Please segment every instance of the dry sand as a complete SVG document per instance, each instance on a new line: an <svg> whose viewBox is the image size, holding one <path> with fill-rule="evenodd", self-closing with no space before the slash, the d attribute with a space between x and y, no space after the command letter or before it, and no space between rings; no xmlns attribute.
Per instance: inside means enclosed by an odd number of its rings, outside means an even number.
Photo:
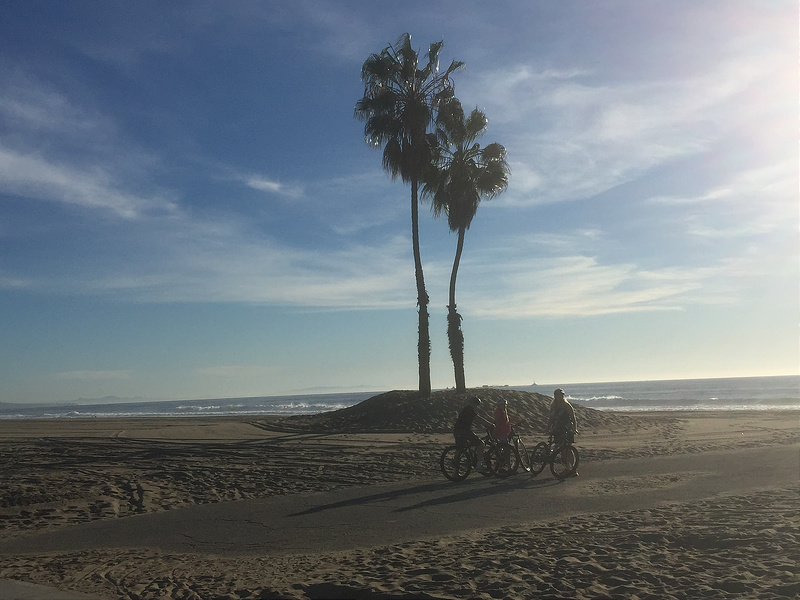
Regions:
<svg viewBox="0 0 800 600"><path fill-rule="evenodd" d="M397 393L369 401L363 406L313 418L205 418L0 421L0 578L29 581L89 593L101 598L363 598L794 598L800 596L800 475L741 493L734 490L689 503L666 502L643 509L574 515L548 524L535 520L511 527L478 529L443 538L417 540L337 552L261 556L164 553L153 548L96 548L89 551L12 554L2 550L10 541L95 520L121 518L203 504L309 492L392 481L441 481L437 455L452 438L446 433L459 399L444 397L416 401ZM607 461L775 446L800 449L800 412L663 413L658 415L610 414L580 409L581 434L577 441L582 463L597 473ZM589 494L605 499L640 488L667 490L686 474L670 473L656 477L624 476L582 482ZM514 394L510 408L528 419L522 437L531 444L541 438L540 427L545 398ZM474 486L475 476L456 486ZM506 390L485 392L481 395L508 394Z"/></svg>

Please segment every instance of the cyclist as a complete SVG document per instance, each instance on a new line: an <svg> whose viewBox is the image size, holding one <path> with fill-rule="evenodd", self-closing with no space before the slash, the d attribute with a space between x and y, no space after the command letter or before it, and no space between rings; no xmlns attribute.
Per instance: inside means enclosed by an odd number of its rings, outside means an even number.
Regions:
<svg viewBox="0 0 800 600"><path fill-rule="evenodd" d="M492 423L477 413L477 407L481 405L482 401L479 397L475 396L469 398L467 405L460 412L456 421L454 429L454 436L457 444L464 444L476 447L477 469L484 472L486 468L483 463L484 451L484 445L482 441L471 429L473 423L476 418L483 422L486 426L491 427Z"/></svg>
<svg viewBox="0 0 800 600"><path fill-rule="evenodd" d="M577 433L577 421L573 407L566 399L564 390L559 388L554 391L553 401L550 407L548 425L548 433L553 436L556 447L560 446L566 443L573 444ZM572 476L578 476L577 470Z"/></svg>
<svg viewBox="0 0 800 600"><path fill-rule="evenodd" d="M508 402L505 398L498 400L494 413L494 418L495 432L498 438L500 445L503 450L502 454L503 462L505 466L509 465L511 453L506 450L508 446L512 429L512 421L509 416L507 410Z"/></svg>
<svg viewBox="0 0 800 600"><path fill-rule="evenodd" d="M494 413L494 424L496 428L496 433L500 442L504 444L508 442L512 427L512 423L507 411L507 407L508 403L506 399L500 399L497 403Z"/></svg>

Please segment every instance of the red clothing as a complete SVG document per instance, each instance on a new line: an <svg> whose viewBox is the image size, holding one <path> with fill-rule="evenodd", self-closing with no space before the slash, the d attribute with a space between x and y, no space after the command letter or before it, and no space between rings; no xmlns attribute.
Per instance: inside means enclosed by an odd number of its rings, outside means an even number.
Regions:
<svg viewBox="0 0 800 600"><path fill-rule="evenodd" d="M511 432L511 423L507 411L504 407L497 407L494 412L494 420L496 427L496 432L498 436L508 436Z"/></svg>

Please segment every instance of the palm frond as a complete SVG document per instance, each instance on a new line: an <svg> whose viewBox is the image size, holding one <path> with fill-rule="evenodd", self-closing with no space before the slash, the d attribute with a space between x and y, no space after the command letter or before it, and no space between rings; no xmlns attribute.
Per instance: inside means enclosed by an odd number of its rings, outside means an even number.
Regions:
<svg viewBox="0 0 800 600"><path fill-rule="evenodd" d="M484 161L490 161L494 160L497 161L506 161L506 151L505 147L500 144L495 142L485 147L482 152Z"/></svg>
<svg viewBox="0 0 800 600"><path fill-rule="evenodd" d="M419 73L419 79L423 82L438 72L439 66L439 61L438 56L443 46L443 41L441 41L436 43L430 44L427 56L428 60L427 64Z"/></svg>
<svg viewBox="0 0 800 600"><path fill-rule="evenodd" d="M466 137L473 141L477 139L486 129L488 125L488 120L485 114L475 107L465 122L464 126L466 133Z"/></svg>
<svg viewBox="0 0 800 600"><path fill-rule="evenodd" d="M382 165L384 169L390 173L393 180L400 174L402 162L402 143L396 138L391 138L386 140L382 159Z"/></svg>
<svg viewBox="0 0 800 600"><path fill-rule="evenodd" d="M450 75L457 70L463 67L465 64L464 62L460 61L453 60L448 68L443 75L445 80L449 79Z"/></svg>

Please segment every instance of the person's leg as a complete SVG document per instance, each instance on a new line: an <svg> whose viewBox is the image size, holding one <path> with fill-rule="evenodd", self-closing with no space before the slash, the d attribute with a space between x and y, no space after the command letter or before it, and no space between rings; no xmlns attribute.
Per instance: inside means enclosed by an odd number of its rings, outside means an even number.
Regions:
<svg viewBox="0 0 800 600"><path fill-rule="evenodd" d="M476 458L479 468L483 468L484 452L484 446L483 442L474 432L470 432L470 442L476 449Z"/></svg>

